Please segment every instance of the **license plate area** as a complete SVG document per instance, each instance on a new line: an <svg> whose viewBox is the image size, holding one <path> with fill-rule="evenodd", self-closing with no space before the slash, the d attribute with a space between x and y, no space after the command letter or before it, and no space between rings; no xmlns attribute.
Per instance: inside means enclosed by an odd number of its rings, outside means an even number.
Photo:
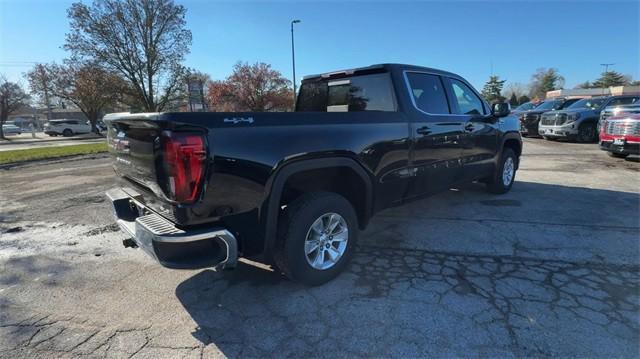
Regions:
<svg viewBox="0 0 640 359"><path fill-rule="evenodd" d="M615 139L613 141L614 146L615 145L624 145L625 143L625 139L619 138Z"/></svg>

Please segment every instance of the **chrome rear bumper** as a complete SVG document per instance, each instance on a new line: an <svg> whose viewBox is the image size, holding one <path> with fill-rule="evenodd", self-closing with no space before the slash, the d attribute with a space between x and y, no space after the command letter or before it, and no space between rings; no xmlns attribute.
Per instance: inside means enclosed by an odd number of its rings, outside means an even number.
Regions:
<svg viewBox="0 0 640 359"><path fill-rule="evenodd" d="M224 228L212 228L185 230L178 228L170 221L146 208L143 203L132 197L120 188L115 188L108 191L106 195L113 204L116 220L121 230L130 236L140 248L163 265L170 268L192 269L209 267L222 268L232 268L236 266L238 257L237 241L234 235Z"/></svg>

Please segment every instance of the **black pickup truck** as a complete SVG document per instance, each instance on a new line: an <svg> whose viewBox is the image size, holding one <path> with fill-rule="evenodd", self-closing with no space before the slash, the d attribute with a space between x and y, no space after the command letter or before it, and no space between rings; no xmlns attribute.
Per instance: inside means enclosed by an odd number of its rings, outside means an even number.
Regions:
<svg viewBox="0 0 640 359"><path fill-rule="evenodd" d="M107 193L114 206L118 224L132 238L124 241L125 246L140 247L164 266L174 268L234 268L239 257L251 257L273 264L290 278L311 285L323 284L340 273L353 255L358 235L377 211L429 195L464 181L483 181L492 193L505 193L512 187L522 148L518 122L506 104L488 105L468 82L453 73L410 65L384 64L305 77L301 84L295 113L171 113L115 114L106 116L109 148L120 184Z"/></svg>

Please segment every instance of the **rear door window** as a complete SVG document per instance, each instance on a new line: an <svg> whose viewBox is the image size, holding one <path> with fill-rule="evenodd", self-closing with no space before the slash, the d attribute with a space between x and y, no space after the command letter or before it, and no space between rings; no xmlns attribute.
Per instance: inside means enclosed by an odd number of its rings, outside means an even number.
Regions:
<svg viewBox="0 0 640 359"><path fill-rule="evenodd" d="M415 106L420 110L432 114L449 114L451 113L442 81L440 76L431 74L407 72L407 78L411 94L413 98Z"/></svg>
<svg viewBox="0 0 640 359"><path fill-rule="evenodd" d="M297 111L304 112L346 112L369 111L396 111L395 103L391 81L388 73L348 77L340 79L327 79L306 81L302 84L298 99Z"/></svg>

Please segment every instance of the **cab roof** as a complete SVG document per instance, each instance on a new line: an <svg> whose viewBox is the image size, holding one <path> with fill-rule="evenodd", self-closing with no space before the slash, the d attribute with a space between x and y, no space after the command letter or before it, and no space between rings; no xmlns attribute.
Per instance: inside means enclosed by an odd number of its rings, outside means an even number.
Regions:
<svg viewBox="0 0 640 359"><path fill-rule="evenodd" d="M357 74L373 73L380 72L414 71L420 71L438 74L456 78L460 78L459 75L449 72L437 69L415 65L392 63L384 63L380 64L376 64L364 67L333 71L320 74L310 75L303 77L303 81L324 78L330 78L350 76Z"/></svg>

